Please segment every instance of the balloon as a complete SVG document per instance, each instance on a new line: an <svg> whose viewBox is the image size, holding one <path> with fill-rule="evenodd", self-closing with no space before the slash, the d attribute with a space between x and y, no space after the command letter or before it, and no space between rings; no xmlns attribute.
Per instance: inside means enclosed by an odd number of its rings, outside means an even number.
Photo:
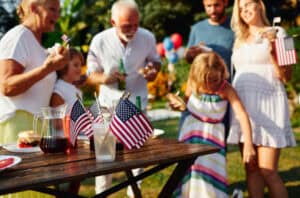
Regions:
<svg viewBox="0 0 300 198"><path fill-rule="evenodd" d="M186 49L182 46L180 47L176 50L176 51L178 55L178 57L181 58L179 59L184 58L185 50Z"/></svg>
<svg viewBox="0 0 300 198"><path fill-rule="evenodd" d="M158 54L163 57L165 55L165 51L164 46L162 42L161 42L156 45L156 49Z"/></svg>
<svg viewBox="0 0 300 198"><path fill-rule="evenodd" d="M174 50L170 50L172 51L165 51L165 56L167 59L172 55L170 54L174 53Z"/></svg>
<svg viewBox="0 0 300 198"><path fill-rule="evenodd" d="M178 54L176 52L172 52L167 54L167 58L170 63L175 64L178 60Z"/></svg>
<svg viewBox="0 0 300 198"><path fill-rule="evenodd" d="M171 35L171 39L173 44L174 44L174 49L178 49L182 44L182 37L179 33L175 33Z"/></svg>
<svg viewBox="0 0 300 198"><path fill-rule="evenodd" d="M169 51L173 49L174 47L173 43L170 37L165 37L163 41L163 44L166 51Z"/></svg>

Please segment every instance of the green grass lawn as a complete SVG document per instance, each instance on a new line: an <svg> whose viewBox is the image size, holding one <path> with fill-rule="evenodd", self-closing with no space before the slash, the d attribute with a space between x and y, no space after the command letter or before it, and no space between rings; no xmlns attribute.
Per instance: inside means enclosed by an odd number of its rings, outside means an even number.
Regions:
<svg viewBox="0 0 300 198"><path fill-rule="evenodd" d="M279 166L280 174L283 179L286 186L288 190L290 198L298 198L300 193L300 147L298 146L297 147L284 149L281 154L280 162ZM228 170L230 185L230 192L232 192L234 188L239 188L243 190L246 198L247 196L245 182L245 175L241 160L240 154L238 148L234 146L229 146L228 151L227 158L228 166ZM174 167L174 166L166 169L147 178L143 180L142 187L142 193L143 197L148 198L155 198L158 194L165 182L166 182ZM164 129L165 133L159 138L177 138L177 131L178 119L172 119L166 120L153 122L153 126L156 128ZM94 179L93 178L85 180L82 185L79 193L86 196L90 196L94 195ZM108 197L110 198L122 198L126 197L126 190L124 189ZM116 183L125 179L125 175L122 173L116 173L113 178L113 183ZM298 145L300 144L300 132L295 133ZM268 193L266 191L266 197L268 197Z"/></svg>

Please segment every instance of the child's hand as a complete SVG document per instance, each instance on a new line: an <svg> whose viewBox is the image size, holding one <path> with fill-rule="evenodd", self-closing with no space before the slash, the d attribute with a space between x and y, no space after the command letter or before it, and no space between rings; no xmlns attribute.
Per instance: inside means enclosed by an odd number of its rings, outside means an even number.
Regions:
<svg viewBox="0 0 300 198"><path fill-rule="evenodd" d="M175 110L184 111L186 109L186 105L184 101L176 94L169 93L166 97L168 101L171 108Z"/></svg>
<svg viewBox="0 0 300 198"><path fill-rule="evenodd" d="M203 50L198 46L192 46L186 50L185 57L188 63L192 63L195 57L199 54L203 52Z"/></svg>
<svg viewBox="0 0 300 198"><path fill-rule="evenodd" d="M243 162L246 163L256 163L256 153L254 147L252 143L245 143L243 149Z"/></svg>

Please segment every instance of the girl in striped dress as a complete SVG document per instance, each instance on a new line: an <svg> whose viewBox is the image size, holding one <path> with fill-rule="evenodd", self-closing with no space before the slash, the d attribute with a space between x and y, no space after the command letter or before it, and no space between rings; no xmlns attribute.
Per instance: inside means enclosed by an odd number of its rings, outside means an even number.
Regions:
<svg viewBox="0 0 300 198"><path fill-rule="evenodd" d="M213 52L199 54L194 60L191 67L188 80L186 93L187 105L177 97L168 97L171 108L183 110L185 106L190 114L185 120L179 135L179 140L188 143L213 145L221 149L216 153L198 157L185 176L177 189L174 193L174 197L191 198L225 198L229 196L227 190L228 184L226 170L225 147L225 139L224 126L222 122L227 106L228 101L232 105L232 109L238 116L239 122L243 130L245 139L245 144L243 152L243 163L254 163L255 152L252 143L251 128L248 116L238 96L233 88L226 80L228 73L225 63L220 56Z"/></svg>

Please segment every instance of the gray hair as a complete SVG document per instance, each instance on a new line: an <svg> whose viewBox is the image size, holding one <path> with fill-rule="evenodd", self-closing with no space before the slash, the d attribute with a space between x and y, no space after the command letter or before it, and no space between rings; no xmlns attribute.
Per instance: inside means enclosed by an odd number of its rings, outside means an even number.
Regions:
<svg viewBox="0 0 300 198"><path fill-rule="evenodd" d="M135 0L119 0L115 2L112 6L111 14L111 18L116 21L118 20L120 11L122 10L120 9L127 8L133 9L136 10L139 14L139 11L137 3L136 4Z"/></svg>

